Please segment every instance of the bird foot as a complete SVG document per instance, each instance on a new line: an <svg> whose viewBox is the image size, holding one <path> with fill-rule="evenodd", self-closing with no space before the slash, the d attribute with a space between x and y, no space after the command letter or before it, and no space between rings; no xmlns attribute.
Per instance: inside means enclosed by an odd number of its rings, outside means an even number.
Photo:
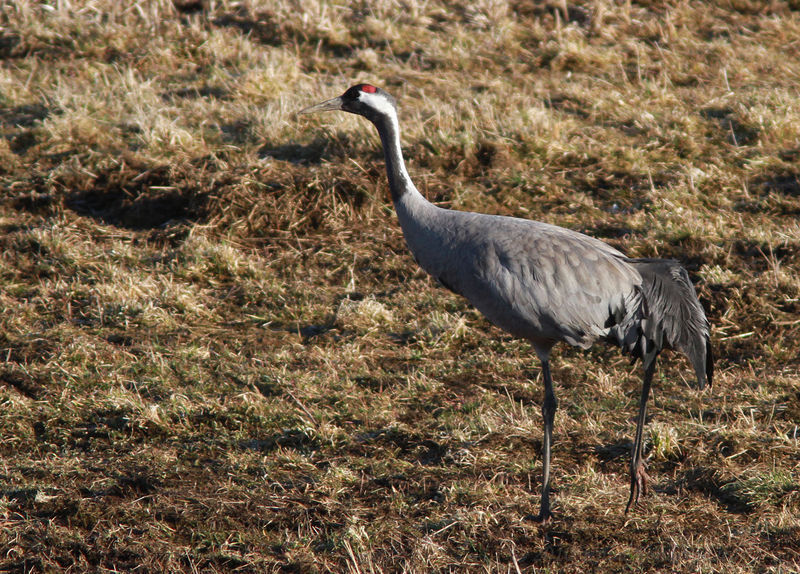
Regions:
<svg viewBox="0 0 800 574"><path fill-rule="evenodd" d="M545 511L542 511L536 516L535 521L539 523L544 526L548 525L552 522L553 518L553 513L549 510Z"/></svg>
<svg viewBox="0 0 800 574"><path fill-rule="evenodd" d="M649 478L645 470L645 463L641 460L632 472L631 479L631 488L630 497L625 510L626 515L632 507L638 504L640 495L647 495L647 483Z"/></svg>
<svg viewBox="0 0 800 574"><path fill-rule="evenodd" d="M553 518L553 514L548 505L541 508L539 513L535 515L531 514L525 516L524 520L535 522L540 524L546 526L550 524Z"/></svg>

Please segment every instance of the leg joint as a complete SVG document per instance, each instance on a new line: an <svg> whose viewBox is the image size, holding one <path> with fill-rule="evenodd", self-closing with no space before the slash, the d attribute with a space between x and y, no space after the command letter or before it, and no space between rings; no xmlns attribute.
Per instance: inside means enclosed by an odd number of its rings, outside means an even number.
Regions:
<svg viewBox="0 0 800 574"><path fill-rule="evenodd" d="M545 416L550 413L555 413L558 405L558 402L554 395L550 393L546 393L544 399L542 406L542 412Z"/></svg>

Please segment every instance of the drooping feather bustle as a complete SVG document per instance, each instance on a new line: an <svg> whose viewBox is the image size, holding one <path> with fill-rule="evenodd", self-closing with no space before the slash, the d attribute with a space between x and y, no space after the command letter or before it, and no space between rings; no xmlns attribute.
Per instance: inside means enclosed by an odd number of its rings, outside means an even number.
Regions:
<svg viewBox="0 0 800 574"><path fill-rule="evenodd" d="M711 349L709 324L686 271L677 261L665 259L630 259L629 261L639 272L643 278L642 289L646 305L645 315L642 320L642 333L657 349L672 348L686 355L689 359L695 371L699 388L712 383L713 373L713 354Z"/></svg>

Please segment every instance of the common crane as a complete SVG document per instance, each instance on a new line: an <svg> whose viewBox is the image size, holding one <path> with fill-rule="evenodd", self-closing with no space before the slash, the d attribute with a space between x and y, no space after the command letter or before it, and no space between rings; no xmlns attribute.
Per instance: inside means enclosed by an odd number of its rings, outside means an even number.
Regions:
<svg viewBox="0 0 800 574"><path fill-rule="evenodd" d="M541 362L544 387L542 410L544 424L542 489L539 520L546 523L551 518L550 497L550 461L553 423L557 405L549 364L551 348L560 341L586 349L599 339L616 343L628 354L643 361L644 375L630 467L630 492L626 513L646 490L647 478L642 452L647 401L658 355L663 348L674 348L689 357L700 389L712 382L713 362L708 322L685 269L674 260L630 258L600 240L575 231L537 221L439 208L426 200L410 180L401 151L399 124L395 99L385 91L365 83L350 88L342 95L299 111L301 115L338 109L365 117L375 125L381 139L392 200L409 250L419 265L448 289L464 297L495 325L530 342Z"/></svg>

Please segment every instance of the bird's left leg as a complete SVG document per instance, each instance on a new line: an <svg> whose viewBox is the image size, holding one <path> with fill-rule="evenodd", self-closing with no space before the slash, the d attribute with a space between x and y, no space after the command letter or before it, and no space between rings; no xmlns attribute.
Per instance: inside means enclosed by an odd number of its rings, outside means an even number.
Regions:
<svg viewBox="0 0 800 574"><path fill-rule="evenodd" d="M637 418L637 425L634 443L632 450L630 472L631 472L630 495L625 511L626 513L638 502L640 494L646 494L648 477L645 471L645 464L642 457L643 443L643 432L646 416L646 409L656 362L657 353L643 353L644 373L639 412Z"/></svg>
<svg viewBox="0 0 800 574"><path fill-rule="evenodd" d="M538 520L544 523L548 522L552 515L550 508L550 463L552 435L555 414L557 407L557 401L555 397L548 358L542 359L542 371L545 387L544 400L542 404L542 411L544 427L543 448L543 474L541 504Z"/></svg>

